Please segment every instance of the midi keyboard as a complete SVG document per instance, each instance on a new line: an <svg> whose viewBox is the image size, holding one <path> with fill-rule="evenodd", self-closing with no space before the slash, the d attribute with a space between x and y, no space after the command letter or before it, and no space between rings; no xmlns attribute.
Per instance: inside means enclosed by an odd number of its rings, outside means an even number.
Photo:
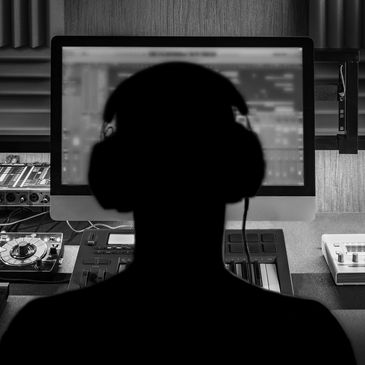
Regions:
<svg viewBox="0 0 365 365"><path fill-rule="evenodd" d="M249 265L244 247L242 232L241 230L225 230L225 236L224 241L225 245L224 252L224 262L227 269L240 278L247 281L250 273L252 279L252 283L262 288L284 294L293 295L293 287L288 262L283 231L280 229L254 229L246 230L246 237L250 261Z"/></svg>

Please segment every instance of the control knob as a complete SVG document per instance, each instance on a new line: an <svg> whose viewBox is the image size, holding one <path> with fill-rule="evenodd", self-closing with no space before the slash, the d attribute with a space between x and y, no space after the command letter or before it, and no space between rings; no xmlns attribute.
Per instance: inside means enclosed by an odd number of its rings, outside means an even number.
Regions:
<svg viewBox="0 0 365 365"><path fill-rule="evenodd" d="M52 256L57 256L58 253L57 250L58 245L52 244L52 246L50 248L49 255Z"/></svg>
<svg viewBox="0 0 365 365"><path fill-rule="evenodd" d="M339 263L343 263L344 261L344 254L341 252L337 252L337 258Z"/></svg>

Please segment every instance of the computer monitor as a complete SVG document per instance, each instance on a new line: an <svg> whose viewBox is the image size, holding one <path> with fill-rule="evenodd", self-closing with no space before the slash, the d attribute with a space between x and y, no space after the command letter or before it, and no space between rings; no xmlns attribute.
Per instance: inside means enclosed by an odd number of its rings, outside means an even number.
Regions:
<svg viewBox="0 0 365 365"><path fill-rule="evenodd" d="M139 70L154 64L170 61L184 61L202 64L221 73L232 81L245 98L249 106L251 123L262 142L267 163L267 170L263 184L256 197L252 199L248 216L248 220L308 220L313 218L315 213L313 51L312 41L308 38L236 37L113 37L59 36L52 39L51 154L51 217L56 220L91 220L120 221L133 219L132 214L122 214L112 210L103 210L92 195L88 186L87 175L91 148L100 138L104 105L108 96L118 84ZM235 204L227 205L226 220L242 220L243 202ZM234 178L234 172L226 172L228 180ZM128 170L128 155L125 159L125 169Z"/></svg>

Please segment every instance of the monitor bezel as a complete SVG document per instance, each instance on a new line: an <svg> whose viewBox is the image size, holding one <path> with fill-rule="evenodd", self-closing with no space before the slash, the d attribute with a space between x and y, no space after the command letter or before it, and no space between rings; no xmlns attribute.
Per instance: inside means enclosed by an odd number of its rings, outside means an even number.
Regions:
<svg viewBox="0 0 365 365"><path fill-rule="evenodd" d="M303 65L303 125L304 175L304 186L272 186L266 185L260 187L257 196L315 196L315 162L314 139L314 88L313 41L307 37L192 37L118 36L56 36L52 38L51 53L51 195L92 195L88 185L63 185L61 180L62 160L62 48L71 46L80 47L84 46L107 47L190 47L295 47L303 49L302 57Z"/></svg>

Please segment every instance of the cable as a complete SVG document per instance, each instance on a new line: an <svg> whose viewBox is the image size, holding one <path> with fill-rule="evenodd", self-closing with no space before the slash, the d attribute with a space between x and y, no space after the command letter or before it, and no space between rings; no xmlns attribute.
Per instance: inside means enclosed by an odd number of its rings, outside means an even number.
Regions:
<svg viewBox="0 0 365 365"><path fill-rule="evenodd" d="M2 223L1 222L0 227L3 226L9 226L25 221L38 217L42 215L48 214L50 212L46 211L48 212L44 212L25 218L14 222L8 223Z"/></svg>
<svg viewBox="0 0 365 365"><path fill-rule="evenodd" d="M22 208L18 208L10 212L6 219L4 223L9 223L11 218L15 215L17 215L17 214L22 212L23 210ZM32 213L34 213L33 210Z"/></svg>
<svg viewBox="0 0 365 365"><path fill-rule="evenodd" d="M346 95L346 86L344 78L343 69L344 65L342 63L340 66L340 74L343 90L343 91L339 93L340 98L344 98Z"/></svg>
<svg viewBox="0 0 365 365"><path fill-rule="evenodd" d="M40 227L41 227L44 221L45 215L43 215L39 222L38 226L36 228L35 232L38 232Z"/></svg>
<svg viewBox="0 0 365 365"><path fill-rule="evenodd" d="M66 222L69 227L73 232L78 233L82 233L87 229L91 228L92 226L89 225L89 226L83 229L79 230L76 229L72 227L69 221L67 219Z"/></svg>
<svg viewBox="0 0 365 365"><path fill-rule="evenodd" d="M94 229L101 229L98 227L102 227L107 228L113 230L121 228L125 228L134 229L134 227L130 225L124 224L114 227L111 226L106 224L98 223L94 223L90 221L86 221L89 223L89 226L83 229L79 230L78 230L71 226L70 222L68 221L66 221L67 224L72 231L76 233L83 233L85 230L93 228Z"/></svg>
<svg viewBox="0 0 365 365"><path fill-rule="evenodd" d="M90 221L87 222L91 225L89 226L96 229L99 229L97 226Z"/></svg>
<svg viewBox="0 0 365 365"><path fill-rule="evenodd" d="M247 273L248 283L253 284L251 268L251 261L249 253L248 245L246 237L246 224L247 216L249 205L249 198L246 197L244 200L244 209L242 221L242 230L241 228L244 245L244 248L247 259L248 268Z"/></svg>
<svg viewBox="0 0 365 365"><path fill-rule="evenodd" d="M106 224L98 223L93 223L89 221L89 223L91 223L93 227L97 227L95 228L100 229L96 226L99 226L107 228L113 230L121 228L127 228L133 230L134 228L134 226L132 225L123 224L115 227L110 226Z"/></svg>

